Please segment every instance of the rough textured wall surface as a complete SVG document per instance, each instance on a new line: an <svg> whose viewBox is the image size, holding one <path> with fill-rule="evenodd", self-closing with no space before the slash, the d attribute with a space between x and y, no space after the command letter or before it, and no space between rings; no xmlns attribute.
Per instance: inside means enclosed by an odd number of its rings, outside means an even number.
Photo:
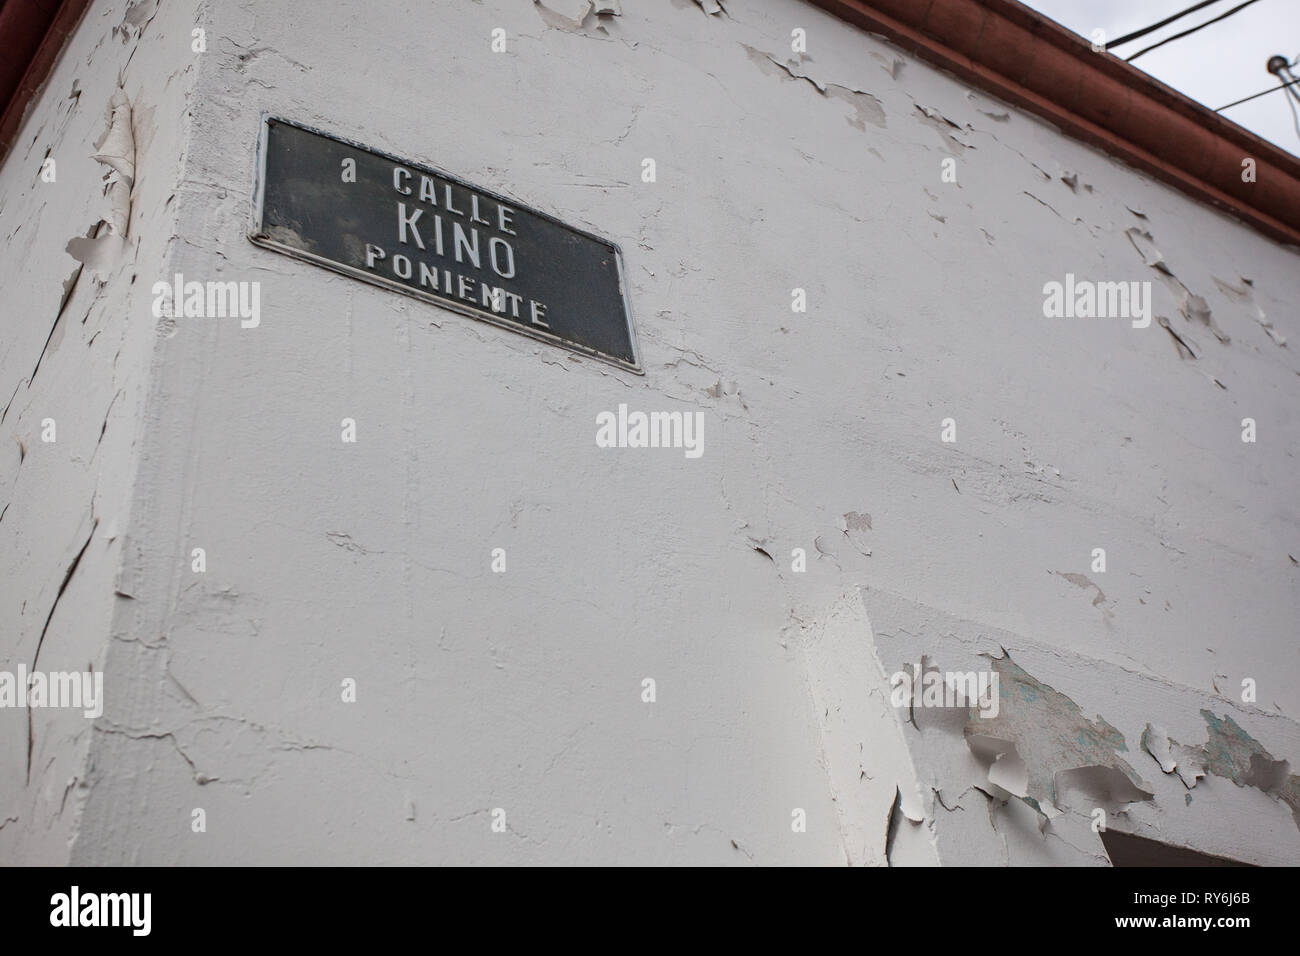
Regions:
<svg viewBox="0 0 1300 956"><path fill-rule="evenodd" d="M1138 743L1150 723L1177 746L1210 748L1225 717L1278 760L1300 752L1295 420L1297 254L796 0L624 4L621 16L596 17L586 2L371 3L362 17L341 3L206 4L207 53L157 52L160 80L189 55L194 108L188 142L149 151L185 163L169 222L145 234L167 252L135 287L110 277L117 334L139 335L150 391L122 466L129 547L93 536L96 576L77 571L78 640L103 657L108 701L83 763L47 774L49 793L76 774L85 800L71 858L79 863L572 862L781 863L1106 862L1090 811L1104 808L1112 827L1253 861L1300 859L1284 774L1256 780L1242 739L1190 788ZM645 375L638 377L249 244L259 116L268 112L440 168L622 243ZM891 704L889 676L924 655L944 668L998 667L1022 696L998 717L998 735L968 732L965 711L911 715ZM260 282L262 319L154 319L143 289L170 276ZM1067 278L1152 282L1154 321L1044 317L1044 284ZM618 408L703 413L705 450L597 448L596 415ZM19 513L64 525L6 602L45 595L89 528L53 485ZM4 757L20 771L24 739L9 713ZM43 853L31 828L9 852L27 860ZM84 721L64 735L69 760L89 739ZM34 331L30 348L9 348L4 369L41 351ZM50 239L51 284L70 268ZM173 40L193 25L169 5ZM15 787L17 817L40 796ZM1242 679L1258 681L1258 702L1241 702ZM807 52L791 53L793 29L806 30ZM340 441L342 419L356 420L357 441ZM139 42L164 41L156 18Z"/></svg>
<svg viewBox="0 0 1300 956"><path fill-rule="evenodd" d="M187 148L189 96L198 67L189 46L197 4L171 1L163 12L150 3L95 3L66 48L0 171L0 566L0 672L104 671L115 607L131 599L116 579L128 537L133 483L139 466L151 360L160 333L149 316L148 284L161 272L177 241L175 196ZM0 708L0 862L66 862L91 778L92 722L79 710L22 708Z"/></svg>

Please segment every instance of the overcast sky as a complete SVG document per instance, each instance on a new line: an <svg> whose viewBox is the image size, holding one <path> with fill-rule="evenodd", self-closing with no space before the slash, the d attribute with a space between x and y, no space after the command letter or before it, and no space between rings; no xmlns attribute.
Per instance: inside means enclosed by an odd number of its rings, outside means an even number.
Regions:
<svg viewBox="0 0 1300 956"><path fill-rule="evenodd" d="M1293 62L1300 53L1300 0L1261 0L1222 21L1137 58L1133 65L1211 109L1278 84L1278 80L1264 68L1269 57L1279 53ZM1192 5L1196 0L1021 0L1029 6L1085 37L1100 27L1109 41L1158 21ZM1222 115L1300 157L1300 140L1284 92L1277 92L1225 111ZM1220 0L1209 6L1111 52L1122 58L1173 34L1210 19L1240 4L1243 0Z"/></svg>

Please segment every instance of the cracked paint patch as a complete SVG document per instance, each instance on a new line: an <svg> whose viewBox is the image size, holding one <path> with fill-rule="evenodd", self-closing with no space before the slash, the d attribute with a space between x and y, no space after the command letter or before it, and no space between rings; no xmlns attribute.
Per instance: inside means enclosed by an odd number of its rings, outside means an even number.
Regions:
<svg viewBox="0 0 1300 956"><path fill-rule="evenodd" d="M83 543L75 553L67 567L45 620L35 648L29 673L36 672L41 652L57 607L91 543L99 523L99 518L93 515L93 505L90 516L90 528ZM28 727L26 765L27 785L31 783L32 758L35 745L33 708L27 708L27 723Z"/></svg>
<svg viewBox="0 0 1300 956"><path fill-rule="evenodd" d="M826 95L846 101L855 111L856 115L846 118L848 124L865 133L866 124L869 123L880 128L887 127L886 115L880 101L874 95L861 91L833 84L829 84Z"/></svg>
<svg viewBox="0 0 1300 956"><path fill-rule="evenodd" d="M1221 718L1204 709L1199 712L1208 725L1207 743L1197 748L1181 744L1168 737L1163 729L1149 724L1143 734L1143 746L1159 764L1164 773L1177 772L1188 790L1194 788L1198 779L1210 774L1230 780L1239 787L1253 787L1277 799L1289 807L1296 825L1300 830L1300 775L1289 773L1289 761L1277 759L1228 715Z"/></svg>
<svg viewBox="0 0 1300 956"><path fill-rule="evenodd" d="M1155 270L1177 300L1180 313L1190 322L1196 322L1208 328L1222 344L1229 344L1232 340L1217 324L1206 300L1201 296L1195 294L1175 275L1154 243L1153 236L1149 231L1136 227L1131 227L1124 232L1135 249L1143 259L1145 265ZM1162 322L1162 327L1173 333L1167 322Z"/></svg>
<svg viewBox="0 0 1300 956"><path fill-rule="evenodd" d="M963 731L968 747L987 767L990 784L1022 800L1040 815L1040 827L1062 812L1060 795L1071 790L1081 790L1093 798L1116 804L1152 799L1154 794L1133 768L1119 754L1128 750L1124 736L1102 718L1088 719L1073 700L1019 668L1004 649L1002 658L985 655L999 678L999 708L995 716L981 717L979 710L971 709Z"/></svg>
<svg viewBox="0 0 1300 956"><path fill-rule="evenodd" d="M1272 323L1253 298L1253 281L1241 276L1241 284L1237 285L1227 282L1216 277L1212 277L1220 292L1233 301L1247 308L1256 322L1261 326L1272 341L1279 346L1286 346L1286 337L1277 332Z"/></svg>
<svg viewBox="0 0 1300 956"><path fill-rule="evenodd" d="M868 123L881 128L887 128L886 115L880 100L870 93L836 84L824 84L813 77L797 70L798 63L781 62L771 55L754 47L741 43L748 57L765 73L789 80L806 82L825 98L838 99L849 104L856 114L845 118L850 126L865 132Z"/></svg>
<svg viewBox="0 0 1300 956"><path fill-rule="evenodd" d="M1288 761L1275 759L1263 746L1232 720L1230 716L1219 718L1206 709L1200 712L1209 729L1209 738L1205 748L1207 755L1206 767L1210 773L1230 779L1239 786L1251 786L1273 795L1291 808L1296 824L1300 829L1300 776L1288 773Z"/></svg>
<svg viewBox="0 0 1300 956"><path fill-rule="evenodd" d="M29 390L34 381L41 365L47 355L56 351L62 339L65 326L61 322L71 300L76 285L85 266L79 264L64 282L59 307L49 333L26 384ZM98 225L91 228L87 233L87 239L93 238L98 230ZM0 423L7 416L8 406L6 406L4 415L0 415Z"/></svg>
<svg viewBox="0 0 1300 956"><path fill-rule="evenodd" d="M952 131L967 132L967 128L949 119L937 111L918 104L914 104L916 112L920 114L919 122L932 128L938 133L944 144L953 155L959 155L965 150L973 147L955 138Z"/></svg>
<svg viewBox="0 0 1300 956"><path fill-rule="evenodd" d="M1198 779L1206 775L1206 756L1203 748L1196 748L1183 745L1169 738L1167 732L1161 727L1148 723L1142 734L1141 745L1160 765L1162 772L1169 774L1176 772L1188 790L1195 786Z"/></svg>
<svg viewBox="0 0 1300 956"><path fill-rule="evenodd" d="M910 802L905 798L901 787L896 787L895 795L888 812L886 822L885 855L887 865L892 866L893 862L892 858L896 839L902 820L906 819L913 826L920 825L924 820L924 813L914 805L914 801Z"/></svg>
<svg viewBox="0 0 1300 956"><path fill-rule="evenodd" d="M539 0L534 0L534 8L548 28L586 35L607 35L607 31L599 25L599 20L609 16L621 16L621 8L616 0L584 0L574 16L569 16L559 10L553 9Z"/></svg>
<svg viewBox="0 0 1300 956"><path fill-rule="evenodd" d="M1189 339L1185 338L1173 329L1167 317L1158 315L1157 321L1160 326L1167 331L1174 341L1180 358L1190 358L1194 360L1198 358L1197 345Z"/></svg>

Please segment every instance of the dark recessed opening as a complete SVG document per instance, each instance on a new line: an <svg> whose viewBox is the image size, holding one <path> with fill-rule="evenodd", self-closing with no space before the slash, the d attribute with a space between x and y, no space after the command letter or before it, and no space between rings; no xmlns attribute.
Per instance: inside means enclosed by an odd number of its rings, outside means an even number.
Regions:
<svg viewBox="0 0 1300 956"><path fill-rule="evenodd" d="M1168 845L1149 839L1107 830L1100 833L1104 847L1114 867L1245 867L1254 865L1226 858L1209 855L1185 848Z"/></svg>

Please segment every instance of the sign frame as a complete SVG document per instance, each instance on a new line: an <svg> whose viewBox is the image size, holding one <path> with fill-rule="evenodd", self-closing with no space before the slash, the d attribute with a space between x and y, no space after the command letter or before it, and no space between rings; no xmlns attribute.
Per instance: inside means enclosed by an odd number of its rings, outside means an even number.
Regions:
<svg viewBox="0 0 1300 956"><path fill-rule="evenodd" d="M618 243L588 230L576 227L555 216L505 194L470 183L429 163L403 159L385 150L368 146L355 139L264 111L259 120L259 131L256 150L254 192L247 238L254 244L321 267L356 280L430 303L439 307L614 366L638 375L644 375L628 287L627 275L622 248ZM278 123L320 136L418 172L423 172L533 216L547 220L565 230L611 247L614 251L615 269L632 358L631 362L534 327L495 316L388 278L278 241L266 233L264 223L264 199L269 136L272 123Z"/></svg>

